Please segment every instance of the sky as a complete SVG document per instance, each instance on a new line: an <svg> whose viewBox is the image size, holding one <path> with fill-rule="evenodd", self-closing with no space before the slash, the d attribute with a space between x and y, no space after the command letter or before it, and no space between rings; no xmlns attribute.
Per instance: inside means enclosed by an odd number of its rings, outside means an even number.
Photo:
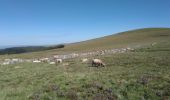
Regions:
<svg viewBox="0 0 170 100"><path fill-rule="evenodd" d="M0 0L0 46L13 45L50 45L64 43L69 43L81 41L109 35L116 33L134 29L153 27L170 27L170 0Z"/></svg>

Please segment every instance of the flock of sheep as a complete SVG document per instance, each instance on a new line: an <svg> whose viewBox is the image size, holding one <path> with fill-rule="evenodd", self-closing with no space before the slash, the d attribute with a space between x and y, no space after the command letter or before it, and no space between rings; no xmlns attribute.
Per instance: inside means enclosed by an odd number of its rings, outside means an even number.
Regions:
<svg viewBox="0 0 170 100"><path fill-rule="evenodd" d="M17 58L9 59L5 59L2 61L0 61L0 65L6 65L20 63L26 62L35 63L41 63L56 64L63 63L63 59L64 61L65 59L78 58L83 58L81 59L82 63L89 62L89 61L88 57L92 56L91 57L103 55L115 53L123 53L128 51L135 50L131 48L120 48L122 49L117 49L103 50L90 52L82 53L73 53L65 55L54 55L51 57L45 58L29 59L23 59ZM101 59L92 59L91 61L91 65L94 66L103 66L104 68L105 64ZM65 63L63 64L67 65L69 64L65 64Z"/></svg>

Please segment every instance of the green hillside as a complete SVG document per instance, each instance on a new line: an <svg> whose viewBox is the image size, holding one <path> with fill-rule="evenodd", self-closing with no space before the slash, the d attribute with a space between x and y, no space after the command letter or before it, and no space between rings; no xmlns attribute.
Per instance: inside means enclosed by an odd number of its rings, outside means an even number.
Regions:
<svg viewBox="0 0 170 100"><path fill-rule="evenodd" d="M16 55L10 55L10 57L24 57L28 58L35 57L48 56L56 54L62 54L74 52L83 52L97 50L115 48L117 48L136 47L134 48L139 47L150 45L153 43L160 43L169 42L170 38L170 28L146 28L144 29L140 29L128 31L120 33L115 34L108 36L103 37L90 40L80 42L76 43L69 44L65 46L65 47L61 49L57 49L38 52L28 53ZM8 55L6 55L2 57L8 57Z"/></svg>
<svg viewBox="0 0 170 100"><path fill-rule="evenodd" d="M106 67L92 67L91 62L91 58L88 56L89 62L83 64L79 58L69 59L64 60L63 63L55 65L51 65L48 63L38 63L26 62L8 65L0 65L0 100L170 100L170 35L170 29L166 28L151 28L149 29L143 29L130 31L117 34L87 41L71 44L62 49L30 53L0 56L0 59L15 57L24 58L31 58L49 56L55 54L59 54L73 52L80 52L89 51L97 49L119 48L128 46L133 47L137 47L134 51L130 51L122 53L109 54L98 56L93 56L94 58L98 58L102 60L106 65Z"/></svg>
<svg viewBox="0 0 170 100"><path fill-rule="evenodd" d="M77 51L97 49L115 48L120 48L129 46L131 47L143 45L149 44L155 42L162 42L166 41L170 39L170 28L147 28L145 29L141 29L135 30L119 33L115 35L112 35L104 37L91 40L82 42L69 45L66 48L62 49L68 51L70 50Z"/></svg>

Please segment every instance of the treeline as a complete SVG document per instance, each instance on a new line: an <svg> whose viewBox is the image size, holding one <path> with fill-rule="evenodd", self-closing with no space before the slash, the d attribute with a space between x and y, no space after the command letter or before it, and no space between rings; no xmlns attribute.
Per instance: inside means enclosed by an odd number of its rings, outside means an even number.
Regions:
<svg viewBox="0 0 170 100"><path fill-rule="evenodd" d="M25 53L32 52L41 51L54 49L63 48L66 46L62 44L59 45L53 46L47 46L49 47L43 46L34 46L20 47L15 47L3 49L0 49L0 55L9 54L16 54Z"/></svg>

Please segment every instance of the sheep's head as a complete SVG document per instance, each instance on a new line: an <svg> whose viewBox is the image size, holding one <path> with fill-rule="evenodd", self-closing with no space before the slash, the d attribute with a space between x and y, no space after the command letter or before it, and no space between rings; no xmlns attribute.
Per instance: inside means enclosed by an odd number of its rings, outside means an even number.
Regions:
<svg viewBox="0 0 170 100"><path fill-rule="evenodd" d="M102 66L105 67L107 65L104 63L102 63Z"/></svg>

